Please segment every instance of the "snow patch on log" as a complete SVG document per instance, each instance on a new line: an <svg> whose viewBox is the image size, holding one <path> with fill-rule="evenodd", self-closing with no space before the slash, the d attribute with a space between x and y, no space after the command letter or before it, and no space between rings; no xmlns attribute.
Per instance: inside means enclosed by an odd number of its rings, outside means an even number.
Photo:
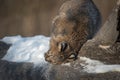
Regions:
<svg viewBox="0 0 120 80"><path fill-rule="evenodd" d="M84 62L85 63L81 63L81 66L83 66L85 72L92 73L100 73L113 72L115 71L120 72L120 65L114 64L116 65L107 65L102 62L98 61L99 60L94 60L84 57L80 57L80 60Z"/></svg>

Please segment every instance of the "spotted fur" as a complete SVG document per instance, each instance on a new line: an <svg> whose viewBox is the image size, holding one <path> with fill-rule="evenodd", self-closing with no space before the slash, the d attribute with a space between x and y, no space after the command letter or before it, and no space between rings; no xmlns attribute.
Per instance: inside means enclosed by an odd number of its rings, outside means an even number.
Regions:
<svg viewBox="0 0 120 80"><path fill-rule="evenodd" d="M54 64L59 64L68 62L76 60L77 58L78 53L84 43L89 39L93 38L97 31L99 30L101 21L100 13L99 12L92 0L69 0L71 1L66 1L61 7L58 14L53 21L53 25L51 37L50 43L50 47L49 51L45 54L45 57L46 61L50 62Z"/></svg>

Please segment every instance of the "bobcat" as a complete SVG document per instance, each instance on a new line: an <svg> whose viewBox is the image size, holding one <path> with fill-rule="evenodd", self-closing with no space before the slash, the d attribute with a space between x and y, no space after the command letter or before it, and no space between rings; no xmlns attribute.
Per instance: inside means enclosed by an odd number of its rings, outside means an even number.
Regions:
<svg viewBox="0 0 120 80"><path fill-rule="evenodd" d="M59 14L54 18L53 22L52 26L53 25L51 36L50 44L50 48L46 54L45 52L45 57L46 61L47 61L53 64L60 64L68 62L75 61L77 58L79 52L84 43L89 39L93 38L97 32L100 28L101 21L101 17L100 13L95 5L92 0L69 0L71 1L66 1L61 7L59 11Z"/></svg>

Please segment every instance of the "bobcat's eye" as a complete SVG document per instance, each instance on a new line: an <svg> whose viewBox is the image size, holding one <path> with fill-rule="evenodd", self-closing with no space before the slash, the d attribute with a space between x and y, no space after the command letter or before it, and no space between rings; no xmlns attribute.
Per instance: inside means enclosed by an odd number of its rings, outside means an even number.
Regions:
<svg viewBox="0 0 120 80"><path fill-rule="evenodd" d="M58 47L60 52L63 52L67 49L68 45L66 42L63 42L59 43Z"/></svg>

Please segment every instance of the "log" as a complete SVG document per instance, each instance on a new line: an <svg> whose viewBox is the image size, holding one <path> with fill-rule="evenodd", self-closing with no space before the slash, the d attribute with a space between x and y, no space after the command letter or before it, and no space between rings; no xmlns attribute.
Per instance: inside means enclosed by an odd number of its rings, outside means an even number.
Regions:
<svg viewBox="0 0 120 80"><path fill-rule="evenodd" d="M113 10L111 14L108 18L107 20L99 31L94 38L94 39L102 44L107 45L111 45L115 43L117 39L119 33L117 29L118 25L117 27L118 19L117 21L118 15L118 4Z"/></svg>
<svg viewBox="0 0 120 80"><path fill-rule="evenodd" d="M32 63L22 63L10 62L2 60L0 60L0 80L119 80L120 78L120 72L115 72L99 73L89 73L83 72L83 69L81 65L80 66L81 61L79 60L76 61L71 63L68 65L52 65L50 64L40 66L42 67L37 66L39 67L34 67L34 64ZM2 58L3 52L2 53L3 49L6 53L9 47L9 45L2 42L0 42L0 46L3 48L0 48L0 55ZM88 41L85 45L88 50L89 52L89 50L94 51L92 50L94 47L94 50L96 46L95 46L91 48L91 46L95 45L92 43L94 42ZM118 45L119 46L114 46L120 50L120 43L118 43L114 45ZM103 53L106 51L101 51L101 50L100 48L101 53ZM85 49L84 47L83 45L83 49ZM90 55L94 57L96 56ZM116 61L120 61L118 60L116 59ZM99 50L98 48L96 51ZM4 55L6 54L5 52ZM120 53L119 51L118 53ZM92 44L94 45L91 45ZM5 47L2 47L3 46Z"/></svg>

